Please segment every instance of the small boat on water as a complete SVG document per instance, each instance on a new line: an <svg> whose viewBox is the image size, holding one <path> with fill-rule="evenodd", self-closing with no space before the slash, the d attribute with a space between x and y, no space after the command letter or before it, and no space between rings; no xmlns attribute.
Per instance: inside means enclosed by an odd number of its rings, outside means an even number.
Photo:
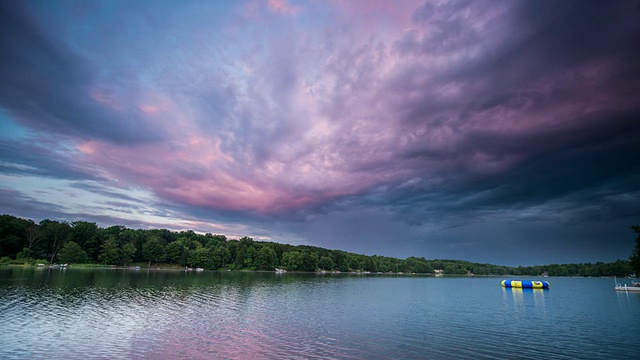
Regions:
<svg viewBox="0 0 640 360"><path fill-rule="evenodd" d="M276 273L285 273L286 271L285 269L277 268L275 270Z"/></svg>

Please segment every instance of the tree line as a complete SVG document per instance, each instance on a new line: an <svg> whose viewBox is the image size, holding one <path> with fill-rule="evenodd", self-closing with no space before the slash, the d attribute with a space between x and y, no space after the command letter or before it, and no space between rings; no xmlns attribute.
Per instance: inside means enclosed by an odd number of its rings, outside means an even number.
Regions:
<svg viewBox="0 0 640 360"><path fill-rule="evenodd" d="M512 267L455 260L440 259L428 260L423 257L410 257L403 259L375 255L371 256L304 245L294 245L255 241L248 236L238 240L228 239L225 235L199 234L191 230L177 232L164 229L141 230L117 226L102 228L95 223L83 221L68 222L45 219L38 223L6 214L0 216L0 264L15 263L55 263L119 265L127 266L133 263L167 263L186 267L210 269L255 270L272 270L282 268L292 271L315 271L320 270L350 272L434 273L437 269L446 274L503 275L521 275L538 276L545 273L552 276L627 276L633 272L630 261L620 260L609 263L555 264L549 265Z"/></svg>

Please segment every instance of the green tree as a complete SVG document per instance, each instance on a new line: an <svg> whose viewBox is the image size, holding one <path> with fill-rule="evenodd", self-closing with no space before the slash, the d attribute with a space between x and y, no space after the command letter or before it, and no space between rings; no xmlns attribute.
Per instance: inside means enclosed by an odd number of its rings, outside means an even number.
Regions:
<svg viewBox="0 0 640 360"><path fill-rule="evenodd" d="M45 219L40 222L40 227L42 231L43 241L46 245L51 264L53 264L56 257L62 246L68 239L70 235L70 227L68 223L49 220Z"/></svg>
<svg viewBox="0 0 640 360"><path fill-rule="evenodd" d="M126 243L122 245L121 252L121 261L126 265L132 261L133 257L136 253L137 252L137 248L133 244L129 243Z"/></svg>
<svg viewBox="0 0 640 360"><path fill-rule="evenodd" d="M258 253L255 258L254 262L254 266L259 270L273 270L277 265L277 254L272 248L268 246L264 246Z"/></svg>
<svg viewBox="0 0 640 360"><path fill-rule="evenodd" d="M255 270L256 268L255 264L254 263L256 256L257 258L258 251L254 245L251 245L247 248L243 262L243 268Z"/></svg>
<svg viewBox="0 0 640 360"><path fill-rule="evenodd" d="M367 256L365 259L364 263L364 267L366 271L377 271L377 264L374 263L371 257Z"/></svg>
<svg viewBox="0 0 640 360"><path fill-rule="evenodd" d="M100 250L99 235L99 229L96 223L92 223L83 221L71 222L71 231L70 238L86 251L89 258L96 260Z"/></svg>
<svg viewBox="0 0 640 360"><path fill-rule="evenodd" d="M317 255L315 252L311 251L304 251L302 255L302 266L301 270L304 271L314 271L318 268L318 264L319 260Z"/></svg>
<svg viewBox="0 0 640 360"><path fill-rule="evenodd" d="M225 245L226 241L226 236L222 235L213 235L209 233L205 235L205 247L212 248L216 248L216 247Z"/></svg>
<svg viewBox="0 0 640 360"><path fill-rule="evenodd" d="M237 261L239 242L238 240L228 240L226 244L226 248L227 248L230 254L230 263L235 264Z"/></svg>
<svg viewBox="0 0 640 360"><path fill-rule="evenodd" d="M119 233L118 238L118 243L121 247L126 244L129 243L134 246L136 250L132 256L131 261L141 261L141 251L139 251L145 237L145 230L137 229L139 230L125 229Z"/></svg>
<svg viewBox="0 0 640 360"><path fill-rule="evenodd" d="M444 273L447 274L465 274L467 273L467 269L461 264L451 262L444 265Z"/></svg>
<svg viewBox="0 0 640 360"><path fill-rule="evenodd" d="M165 249L166 251L166 257L170 262L171 263L178 262L182 258L185 247L183 246L182 242L178 240L179 241L172 242L168 244L167 245Z"/></svg>
<svg viewBox="0 0 640 360"><path fill-rule="evenodd" d="M228 245L229 250L232 252L232 256L234 260L234 267L237 269L246 268L250 268L253 263L253 256L256 252L253 246L253 239L249 237L244 237L237 241L230 241ZM252 251L248 250L253 247Z"/></svg>
<svg viewBox="0 0 640 360"><path fill-rule="evenodd" d="M151 261L158 262L165 260L165 247L164 240L156 236L151 236L144 244L142 248L142 254L144 259L148 261L150 267Z"/></svg>
<svg viewBox="0 0 640 360"><path fill-rule="evenodd" d="M23 250L16 254L16 259L25 259L25 260L29 259L33 259L34 255L34 252L29 248L24 248Z"/></svg>
<svg viewBox="0 0 640 360"><path fill-rule="evenodd" d="M200 246L194 250L189 250L188 265L192 267L200 267L209 269L214 266L212 259L212 252L207 248Z"/></svg>
<svg viewBox="0 0 640 360"><path fill-rule="evenodd" d="M9 215L0 215L0 256L5 256L5 255L13 257L24 248L29 246L27 239L28 227L32 224L29 221Z"/></svg>
<svg viewBox="0 0 640 360"><path fill-rule="evenodd" d="M119 237L120 233L126 229L126 227L119 225L115 225L101 230L101 235L103 239L108 239L112 237L115 239L119 239Z"/></svg>
<svg viewBox="0 0 640 360"><path fill-rule="evenodd" d="M28 248L33 250L33 249L38 242L42 239L39 226L36 224L31 220L29 220L29 224L26 230L26 234L28 243Z"/></svg>
<svg viewBox="0 0 640 360"><path fill-rule="evenodd" d="M360 263L356 257L352 257L349 261L349 266L350 270L354 271L355 270L361 270L360 265Z"/></svg>
<svg viewBox="0 0 640 360"><path fill-rule="evenodd" d="M213 264L213 268L216 269L224 266L229 263L230 259L231 259L231 255L228 249L223 245L216 246L212 254Z"/></svg>
<svg viewBox="0 0 640 360"><path fill-rule="evenodd" d="M322 256L319 261L318 266L320 269L327 270L333 270L335 266L333 259L327 256Z"/></svg>
<svg viewBox="0 0 640 360"><path fill-rule="evenodd" d="M332 253L333 253L333 258L335 261L335 268L341 271L348 271L348 266L346 254L345 252L341 251L334 250Z"/></svg>
<svg viewBox="0 0 640 360"><path fill-rule="evenodd" d="M102 244L98 258L98 260L104 264L116 264L120 263L120 250L117 241L112 237L111 237Z"/></svg>
<svg viewBox="0 0 640 360"><path fill-rule="evenodd" d="M640 277L640 226L636 225L630 228L637 234L636 239L636 243L633 251L631 256L629 257L631 270L635 273L636 277Z"/></svg>
<svg viewBox="0 0 640 360"><path fill-rule="evenodd" d="M81 248L78 244L72 241L67 241L61 248L59 252L58 258L61 263L88 263L88 257L86 251Z"/></svg>
<svg viewBox="0 0 640 360"><path fill-rule="evenodd" d="M302 265L302 256L300 252L296 251L289 251L283 253L282 260L282 265L286 270L293 271L300 270Z"/></svg>

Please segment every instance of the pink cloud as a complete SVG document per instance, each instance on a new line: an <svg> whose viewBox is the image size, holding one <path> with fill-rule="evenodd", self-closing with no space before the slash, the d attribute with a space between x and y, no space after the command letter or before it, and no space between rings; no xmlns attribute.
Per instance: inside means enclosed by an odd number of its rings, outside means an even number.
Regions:
<svg viewBox="0 0 640 360"><path fill-rule="evenodd" d="M334 15L339 22L349 26L351 31L358 33L361 37L365 38L368 36L376 35L385 41L391 40L399 33L410 27L412 23L412 17L417 8L425 2L418 0L395 1L377 0L331 0L330 3L334 11Z"/></svg>
<svg viewBox="0 0 640 360"><path fill-rule="evenodd" d="M319 205L414 178L437 184L445 173L459 171L492 175L512 168L525 158L519 149L504 153L498 146L472 143L473 137L492 136L508 138L539 133L540 129L558 128L558 124L599 109L632 106L628 96L611 103L610 98L596 91L609 77L614 64L603 60L576 67L570 74L546 73L532 79L510 82L510 73L525 74L522 68L504 69L505 84L498 88L492 73L456 78L458 68L481 63L511 40L504 35L507 25L499 15L509 8L493 7L458 13L444 4L428 14L430 18L414 21L424 2L333 1L332 26L317 34L301 31L284 34L259 26L248 31L252 35L223 56L234 67L232 76L203 67L189 81L164 75L187 90L141 91L130 96L134 111L141 112L144 120L170 134L164 142L122 147L103 142L81 143L78 148L90 162L131 186L142 186L171 201L208 208L272 213ZM246 11L301 14L285 0L248 4ZM561 89L583 95L572 102L554 102L552 91ZM97 90L91 96L106 107L114 107L116 100ZM250 61L233 56L249 54ZM198 58L208 59L208 52Z"/></svg>
<svg viewBox="0 0 640 360"><path fill-rule="evenodd" d="M255 0L244 6L244 11L243 16L254 21L261 22L267 19L270 13L291 16L297 16L301 13L302 9L300 6L294 6L289 4L288 0Z"/></svg>
<svg viewBox="0 0 640 360"><path fill-rule="evenodd" d="M82 153L88 155L94 155L98 149L98 145L93 141L86 141L88 142L83 142L77 145L78 150Z"/></svg>
<svg viewBox="0 0 640 360"><path fill-rule="evenodd" d="M139 106L139 109L145 113L149 114L153 114L158 112L160 109L160 107L156 105L147 104L143 104Z"/></svg>
<svg viewBox="0 0 640 360"><path fill-rule="evenodd" d="M107 107L113 110L123 110L123 105L119 102L115 96L99 89L93 88L89 92L90 97L95 101L102 105Z"/></svg>
<svg viewBox="0 0 640 360"><path fill-rule="evenodd" d="M288 15L297 15L301 11L300 7L290 5L287 0L268 0L267 7L272 11Z"/></svg>

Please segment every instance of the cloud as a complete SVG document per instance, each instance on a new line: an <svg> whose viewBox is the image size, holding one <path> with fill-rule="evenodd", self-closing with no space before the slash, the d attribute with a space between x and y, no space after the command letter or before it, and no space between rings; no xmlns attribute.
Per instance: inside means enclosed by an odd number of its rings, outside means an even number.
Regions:
<svg viewBox="0 0 640 360"><path fill-rule="evenodd" d="M34 219L34 221L38 222L43 219L48 218L65 218L64 213L61 207L46 202L42 202L35 198L30 196L26 196L19 191L7 189L3 187L4 188L0 188L0 201L7 210L11 210L11 215Z"/></svg>
<svg viewBox="0 0 640 360"><path fill-rule="evenodd" d="M45 177L78 181L73 187L100 196L99 205L134 213L152 213L155 221L183 216L196 224L221 217L229 223L251 222L263 238L269 237L269 229L297 242L312 238L306 232L327 218L346 225L356 209L417 238L421 231L454 230L490 221L508 224L555 220L572 224L633 218L638 215L638 169L633 160L640 155L638 66L640 31L633 3L618 2L402 1L342 1L318 2L270 1L229 4L188 2L177 8L169 4L156 5L151 12L145 2L114 4L90 3L81 7L61 5L55 12L40 4L2 4L2 33L0 63L0 106L16 129L26 129L26 135L2 138L1 173L8 176ZM154 198L153 206L142 207L124 194L141 190ZM154 206L171 209L171 215L149 209ZM288 224L276 230L275 220Z"/></svg>
<svg viewBox="0 0 640 360"><path fill-rule="evenodd" d="M38 137L28 137L19 141L9 140L0 140L0 174L25 175L49 177L74 180L75 179L88 179L93 180L101 178L100 172L84 163L80 160L76 161L70 160L77 154L62 143L58 143L56 140Z"/></svg>
<svg viewBox="0 0 640 360"><path fill-rule="evenodd" d="M25 124L46 131L70 136L98 138L121 144L142 141L156 141L162 139L164 135L158 128L152 126L143 117L143 112L139 111L132 102L127 85L114 82L104 86L89 60L74 52L69 44L44 29L22 4L3 2L2 7L1 31L6 35L2 37L0 45L3 54L0 58L1 69L0 74L0 105Z"/></svg>
<svg viewBox="0 0 640 360"><path fill-rule="evenodd" d="M267 7L271 10L275 12L284 14L295 15L300 12L300 8L295 6L290 5L287 0L268 0Z"/></svg>

